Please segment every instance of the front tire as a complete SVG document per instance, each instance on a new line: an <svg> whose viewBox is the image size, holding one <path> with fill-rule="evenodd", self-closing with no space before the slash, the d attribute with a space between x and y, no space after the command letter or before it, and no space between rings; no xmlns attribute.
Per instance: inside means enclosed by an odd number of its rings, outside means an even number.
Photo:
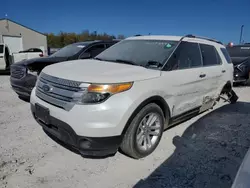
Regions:
<svg viewBox="0 0 250 188"><path fill-rule="evenodd" d="M152 153L158 145L161 139L164 128L165 120L164 115L161 109L158 105L154 103L150 103L142 108L139 112L139 113L135 115L130 124L124 136L121 146L121 150L127 155L133 158L137 159L145 157Z"/></svg>

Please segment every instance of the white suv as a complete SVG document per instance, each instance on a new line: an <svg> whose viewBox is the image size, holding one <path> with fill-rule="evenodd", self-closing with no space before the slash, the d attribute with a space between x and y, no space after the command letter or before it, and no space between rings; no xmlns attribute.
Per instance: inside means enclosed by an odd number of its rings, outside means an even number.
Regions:
<svg viewBox="0 0 250 188"><path fill-rule="evenodd" d="M232 96L233 65L225 48L221 43L214 40L188 35L184 37L174 36L139 36L127 38L106 50L93 59L85 60L75 60L49 66L43 69L36 84L31 96L31 109L35 119L50 137L77 151L84 156L103 156L114 154L119 148L126 154L134 158L142 158L153 152L159 143L164 129L172 125L183 121L213 107L222 92ZM236 102L238 96L234 95L228 99L232 102Z"/></svg>

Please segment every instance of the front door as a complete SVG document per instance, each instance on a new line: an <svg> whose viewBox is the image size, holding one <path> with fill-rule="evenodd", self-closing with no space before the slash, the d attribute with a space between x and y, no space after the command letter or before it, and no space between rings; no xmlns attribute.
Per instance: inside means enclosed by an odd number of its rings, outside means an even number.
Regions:
<svg viewBox="0 0 250 188"><path fill-rule="evenodd" d="M199 107L202 105L203 93L203 86L205 82L200 51L198 43L186 42L182 41L178 48L175 51L164 68L162 74L162 75L168 84L170 79L171 81L169 88L166 84L166 92L172 95L173 101L172 116L176 116L188 111ZM168 89L171 88L171 91Z"/></svg>

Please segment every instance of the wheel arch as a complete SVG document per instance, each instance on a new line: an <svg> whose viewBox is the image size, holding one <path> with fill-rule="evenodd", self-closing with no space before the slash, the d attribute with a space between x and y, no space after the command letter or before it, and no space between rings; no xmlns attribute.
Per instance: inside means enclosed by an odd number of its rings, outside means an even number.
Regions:
<svg viewBox="0 0 250 188"><path fill-rule="evenodd" d="M153 96L146 99L142 102L140 104L133 112L130 116L127 122L126 123L124 128L122 132L122 135L124 135L133 119L138 112L145 106L150 103L154 103L158 105L162 110L164 114L164 118L169 120L171 115L170 113L170 109L168 104L167 103L164 99L163 97L156 95L157 96Z"/></svg>

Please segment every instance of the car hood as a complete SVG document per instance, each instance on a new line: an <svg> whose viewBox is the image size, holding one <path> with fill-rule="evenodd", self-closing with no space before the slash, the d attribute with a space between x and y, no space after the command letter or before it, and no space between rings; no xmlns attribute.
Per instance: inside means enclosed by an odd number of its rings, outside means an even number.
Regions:
<svg viewBox="0 0 250 188"><path fill-rule="evenodd" d="M23 60L19 62L13 63L16 65L26 66L28 65L40 63L45 63L43 64L49 63L47 64L57 63L62 61L66 61L67 59L67 57L42 57L38 58L35 58Z"/></svg>
<svg viewBox="0 0 250 188"><path fill-rule="evenodd" d="M83 82L94 83L112 83L125 82L136 81L155 78L160 76L161 72L162 71L149 69L139 66L129 65L125 64L102 61L91 59L87 60L76 60L64 62L59 64L55 64L45 67L43 70L44 73L50 75L61 78Z"/></svg>

